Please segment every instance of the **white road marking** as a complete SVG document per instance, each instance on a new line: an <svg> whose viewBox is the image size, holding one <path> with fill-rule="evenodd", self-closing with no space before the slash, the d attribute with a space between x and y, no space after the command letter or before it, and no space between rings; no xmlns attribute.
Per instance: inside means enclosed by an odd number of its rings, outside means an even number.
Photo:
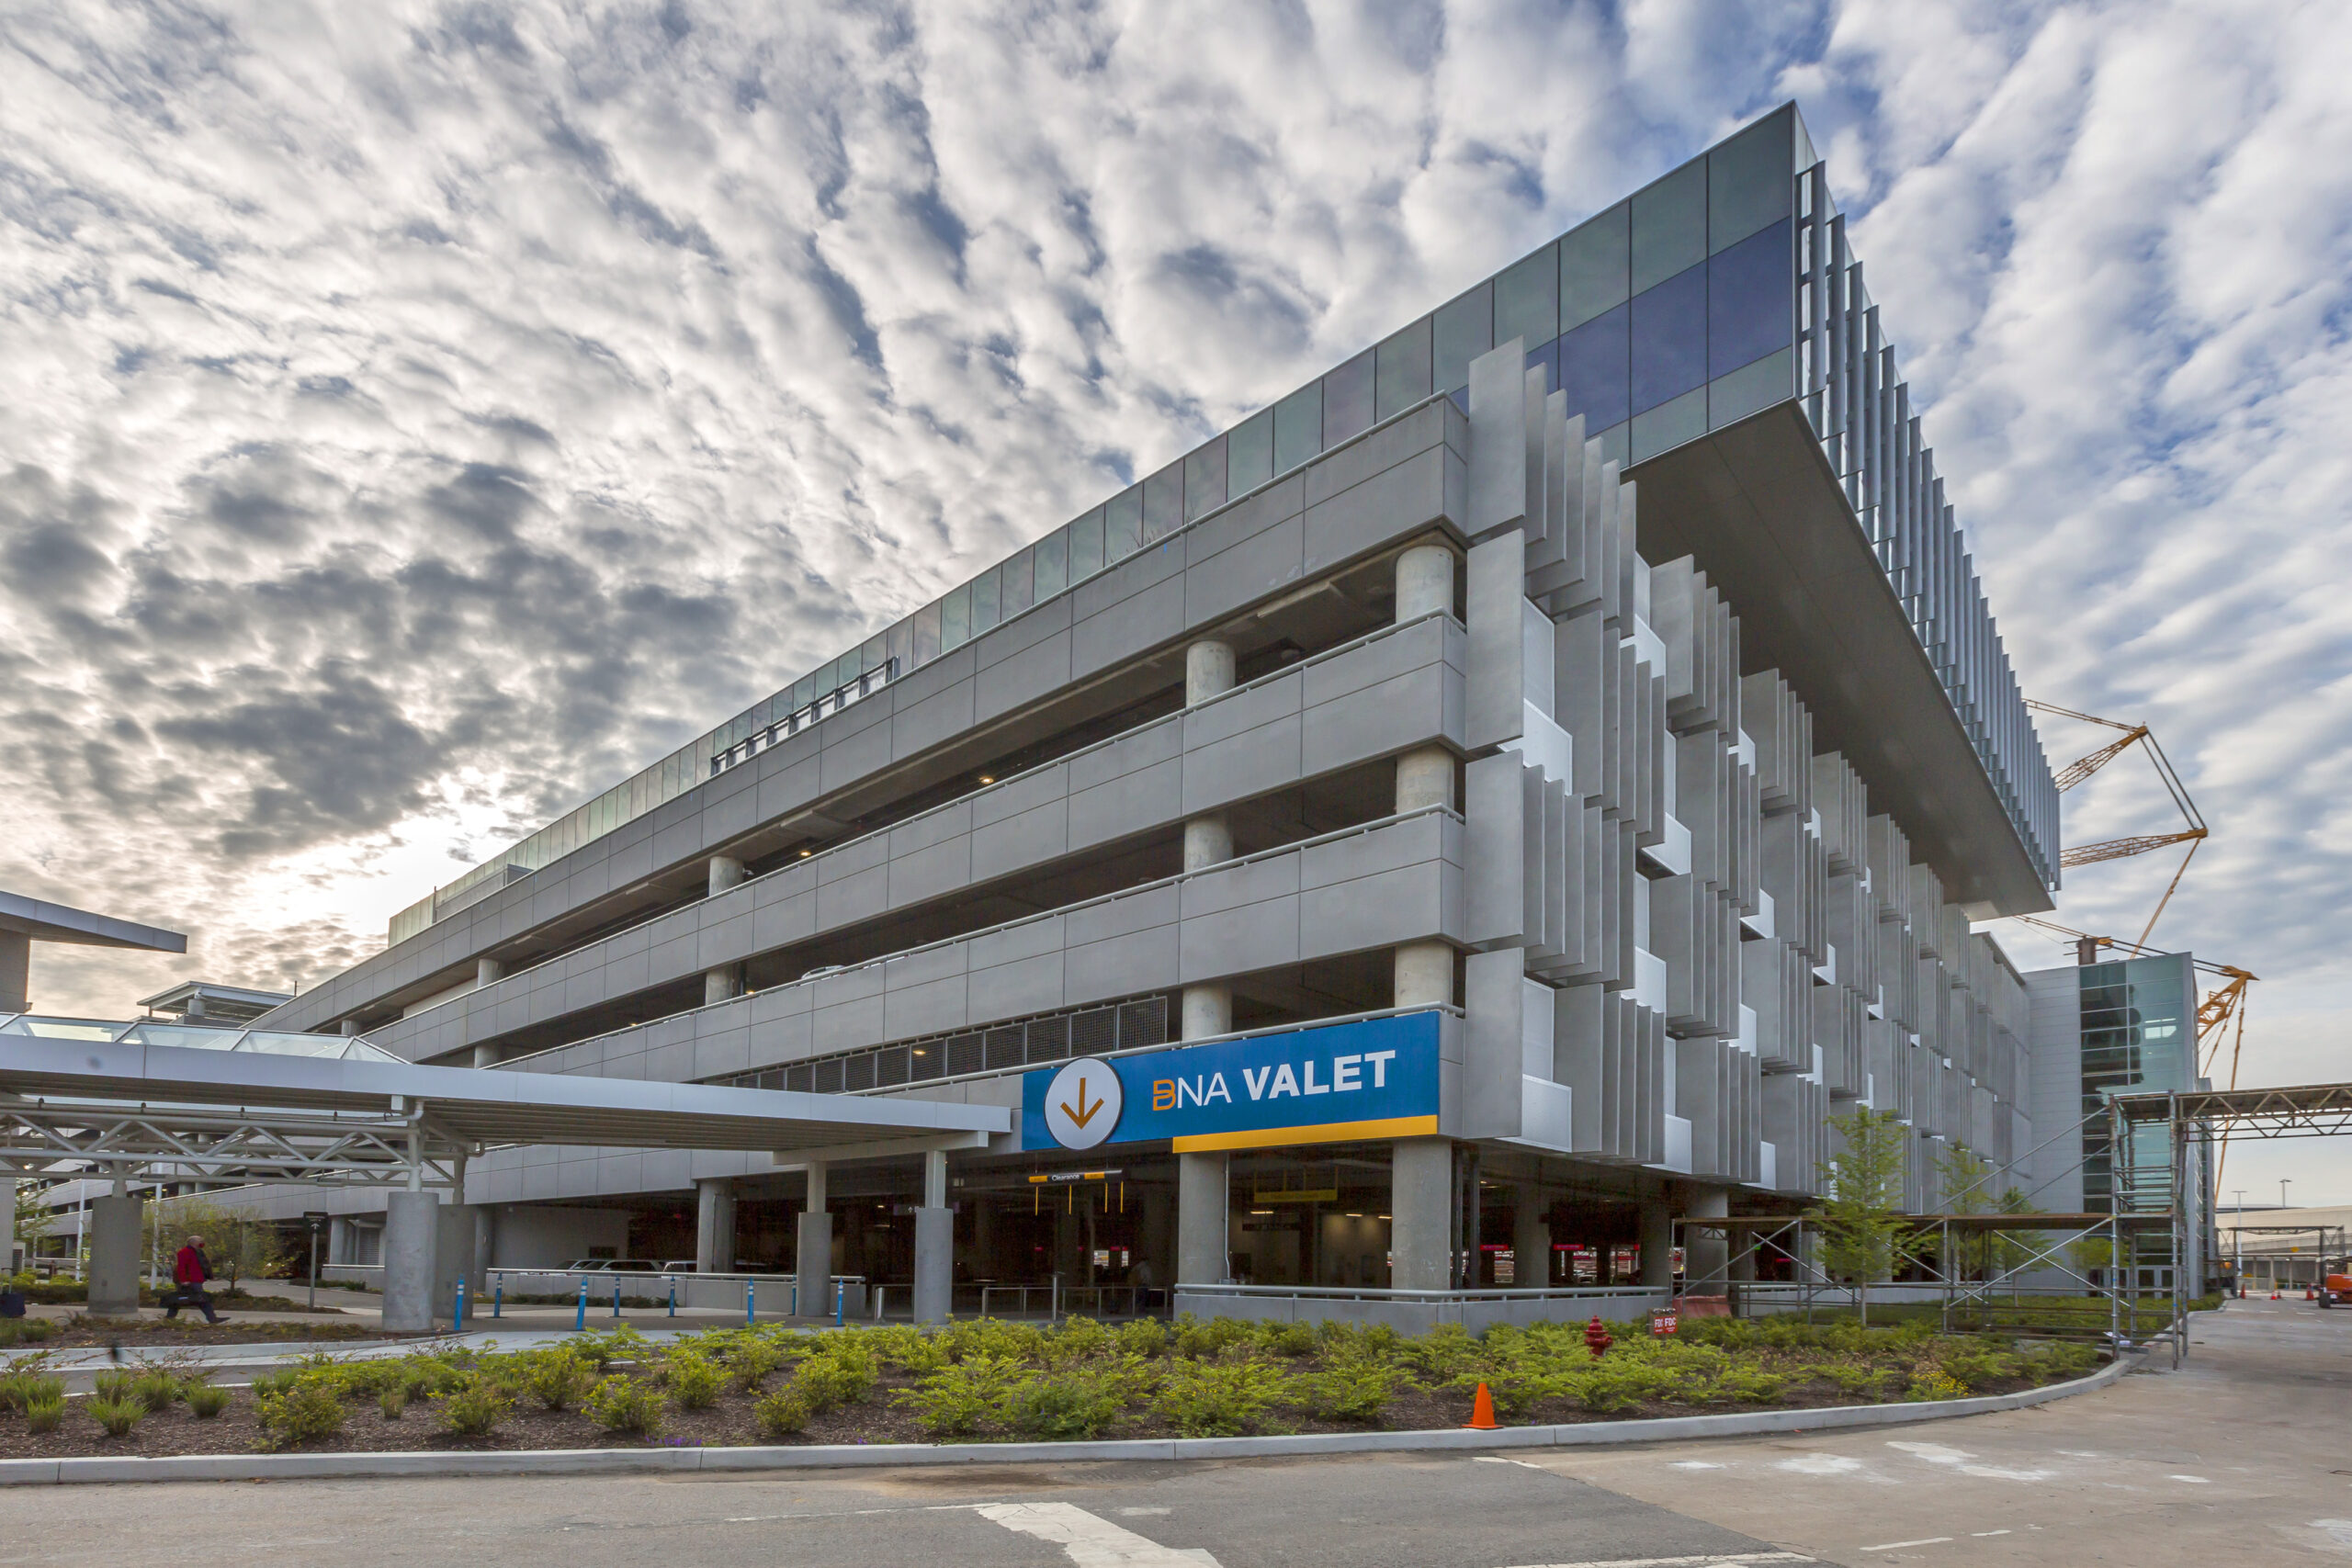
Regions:
<svg viewBox="0 0 2352 1568"><path fill-rule="evenodd" d="M1685 1461L1674 1462L1670 1467L1681 1470L1702 1471L1725 1469L1726 1465L1707 1461Z"/></svg>
<svg viewBox="0 0 2352 1568"><path fill-rule="evenodd" d="M2006 1535L2012 1532L2009 1529L1997 1529L1979 1532L1972 1532L1972 1538L1987 1538Z"/></svg>
<svg viewBox="0 0 2352 1568"><path fill-rule="evenodd" d="M1745 1568L1750 1564L1781 1563L1815 1564L1818 1560L1802 1554L1778 1551L1758 1551L1754 1553L1725 1555L1713 1554L1645 1559L1589 1561L1580 1562L1527 1565L1523 1568Z"/></svg>
<svg viewBox="0 0 2352 1568"><path fill-rule="evenodd" d="M1886 1446L1913 1455L1928 1462L1956 1468L1962 1473L1980 1478L2030 1482L2049 1479L2056 1472L2046 1470L2021 1470L1970 1463L1976 1456L1971 1451L1932 1443L1890 1441Z"/></svg>
<svg viewBox="0 0 2352 1568"><path fill-rule="evenodd" d="M1955 1538L1948 1537L1939 1537L1862 1546L1856 1550L1866 1551L1892 1551L1904 1548L1951 1542Z"/></svg>
<svg viewBox="0 0 2352 1568"><path fill-rule="evenodd" d="M1477 1462L1490 1462L1506 1464L1542 1471L1546 1467L1528 1461L1501 1456L1484 1455L1475 1456Z"/></svg>
<svg viewBox="0 0 2352 1568"><path fill-rule="evenodd" d="M1168 1516L1172 1512L1171 1508L1164 1506L1130 1506L1121 1507L1116 1511L1123 1517L1152 1517Z"/></svg>
<svg viewBox="0 0 2352 1568"><path fill-rule="evenodd" d="M1057 1503L978 1505L973 1511L1012 1530L1060 1546L1077 1568L1219 1568L1216 1559L1205 1551L1172 1549L1134 1533L1072 1505Z"/></svg>
<svg viewBox="0 0 2352 1568"><path fill-rule="evenodd" d="M2176 1481L2199 1484L2211 1484L2210 1478L2188 1474L2174 1474L2167 1477Z"/></svg>

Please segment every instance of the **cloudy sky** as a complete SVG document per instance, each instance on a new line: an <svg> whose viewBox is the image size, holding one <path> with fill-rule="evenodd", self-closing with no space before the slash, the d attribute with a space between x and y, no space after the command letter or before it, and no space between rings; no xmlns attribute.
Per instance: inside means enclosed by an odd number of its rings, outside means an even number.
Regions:
<svg viewBox="0 0 2352 1568"><path fill-rule="evenodd" d="M2156 937L2257 971L2246 1080L2340 1080L2352 980L2352 605L2346 603L2352 398L2352 12L2338 4L1865 0L1833 3L914 5L0 4L0 886L189 930L187 960L39 952L37 1005L111 1016L173 978L305 986L379 947L392 910L1785 98L1797 99L1825 152L2030 694L2154 725L2216 829ZM2155 855L2077 873L2060 918L2135 934L2173 865ZM2072 841L2170 826L2152 773L2131 758L2067 801ZM2228 1185L2352 1201L2352 1163L2310 1145L2234 1154ZM2099 734L2054 720L2052 755L2090 750ZM2029 967L2064 955L2024 933L2008 943Z"/></svg>

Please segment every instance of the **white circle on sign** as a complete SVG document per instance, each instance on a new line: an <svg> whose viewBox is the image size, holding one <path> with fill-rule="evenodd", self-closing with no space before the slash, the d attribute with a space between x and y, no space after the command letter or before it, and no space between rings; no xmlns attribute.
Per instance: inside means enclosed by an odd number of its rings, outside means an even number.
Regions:
<svg viewBox="0 0 2352 1568"><path fill-rule="evenodd" d="M1051 1136L1063 1147L1077 1150L1091 1149L1107 1140L1119 1120L1123 1105L1123 1089L1116 1073L1106 1062L1089 1056L1069 1061L1057 1071L1046 1090L1045 1121Z"/></svg>

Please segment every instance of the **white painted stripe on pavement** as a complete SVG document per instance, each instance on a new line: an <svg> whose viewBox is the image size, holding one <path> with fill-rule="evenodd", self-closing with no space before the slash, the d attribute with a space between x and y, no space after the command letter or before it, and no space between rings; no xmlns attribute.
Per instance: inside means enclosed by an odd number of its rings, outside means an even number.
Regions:
<svg viewBox="0 0 2352 1568"><path fill-rule="evenodd" d="M1204 1550L1169 1548L1101 1518L1073 1505L1056 1503L978 1505L973 1511L1012 1530L1061 1546L1076 1568L1221 1568L1215 1558Z"/></svg>
<svg viewBox="0 0 2352 1568"><path fill-rule="evenodd" d="M1857 1549L1865 1551L1885 1551L1932 1544L1948 1543L1956 1539L1950 1537L1937 1537L1873 1545L1866 1545Z"/></svg>
<svg viewBox="0 0 2352 1568"><path fill-rule="evenodd" d="M1751 1552L1716 1553L1657 1558L1601 1560L1575 1562L1523 1565L1523 1568L1745 1568L1750 1564L1783 1563L1812 1564L1818 1561L1802 1553L1765 1550Z"/></svg>

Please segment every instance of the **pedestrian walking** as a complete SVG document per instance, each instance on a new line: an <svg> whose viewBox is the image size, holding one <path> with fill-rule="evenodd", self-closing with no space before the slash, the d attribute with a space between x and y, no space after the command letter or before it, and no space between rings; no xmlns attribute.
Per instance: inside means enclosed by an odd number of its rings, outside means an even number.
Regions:
<svg viewBox="0 0 2352 1568"><path fill-rule="evenodd" d="M166 1302L165 1318L175 1320L183 1306L198 1308L209 1324L218 1324L220 1320L204 1284L214 1276L209 1260L203 1250L203 1237L192 1234L175 1256L175 1292Z"/></svg>

